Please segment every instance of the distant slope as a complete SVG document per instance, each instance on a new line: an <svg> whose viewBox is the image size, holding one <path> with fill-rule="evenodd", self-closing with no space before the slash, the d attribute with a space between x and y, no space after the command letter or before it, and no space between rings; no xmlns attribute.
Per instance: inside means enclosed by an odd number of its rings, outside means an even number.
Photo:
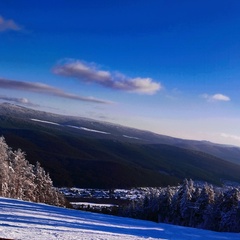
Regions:
<svg viewBox="0 0 240 240"><path fill-rule="evenodd" d="M38 111L8 103L2 103L0 106L0 117L13 117L24 120L25 119L28 123L29 119L36 118L34 119L43 120L60 124L69 128L68 131L81 133L81 135L94 138L98 138L109 139L127 142L141 143L146 144L165 144L207 153L231 162L236 163L240 165L240 147L218 144L206 141L186 140L178 138L171 137L147 131L126 127L119 125L106 122L102 122L91 119L84 118L59 115L40 111ZM73 127L82 127L82 129L77 129ZM97 130L95 131L85 131L89 129L90 130ZM101 132L109 133L107 134L99 133ZM39 124L35 124L36 127Z"/></svg>
<svg viewBox="0 0 240 240"><path fill-rule="evenodd" d="M198 146L202 143L212 148L211 143L206 143L194 141L186 141L139 130L88 119L63 116L33 110L9 104L0 104L0 135L4 135L9 146L15 148L20 148L27 153L27 159L34 164L38 160L49 172L56 186L101 187L101 188L122 187L147 186L163 186L176 184L184 178L192 178L196 180L201 180L219 184L224 179L240 182L240 165L235 164L202 152L198 152ZM213 144L214 148L221 146ZM225 145L221 147L222 152ZM191 144L191 148L186 146ZM173 145L184 147L180 148Z"/></svg>

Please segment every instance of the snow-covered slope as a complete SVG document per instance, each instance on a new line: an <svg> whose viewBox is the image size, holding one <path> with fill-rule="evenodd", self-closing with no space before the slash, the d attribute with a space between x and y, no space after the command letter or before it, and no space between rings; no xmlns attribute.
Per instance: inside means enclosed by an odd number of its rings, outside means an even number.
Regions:
<svg viewBox="0 0 240 240"><path fill-rule="evenodd" d="M154 239L175 240L179 239L184 240L197 240L206 239L211 240L215 239L234 240L240 239L240 234L226 233L219 233L170 225L137 220L127 218L123 218L105 215L66 209L45 205L4 198L0 198L0 238L8 238L16 240L91 240L119 240Z"/></svg>

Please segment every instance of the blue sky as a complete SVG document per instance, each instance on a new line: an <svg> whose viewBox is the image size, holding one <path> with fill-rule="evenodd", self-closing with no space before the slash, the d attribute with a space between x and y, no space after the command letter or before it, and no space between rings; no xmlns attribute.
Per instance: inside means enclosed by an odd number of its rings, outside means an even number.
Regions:
<svg viewBox="0 0 240 240"><path fill-rule="evenodd" d="M148 130L167 135L189 139L208 140L219 143L232 144L240 146L240 97L239 93L240 85L240 1L228 0L217 1L165 0L94 0L84 1L70 0L47 1L1 0L0 8L0 101L7 101L47 111L93 118Z"/></svg>

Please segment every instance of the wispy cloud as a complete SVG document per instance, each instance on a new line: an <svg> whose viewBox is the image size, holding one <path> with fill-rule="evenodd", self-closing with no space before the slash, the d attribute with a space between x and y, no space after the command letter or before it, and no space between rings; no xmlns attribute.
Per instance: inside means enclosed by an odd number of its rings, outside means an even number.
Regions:
<svg viewBox="0 0 240 240"><path fill-rule="evenodd" d="M229 138L235 140L240 141L240 136L234 135L223 133L220 134L220 135L225 138Z"/></svg>
<svg viewBox="0 0 240 240"><path fill-rule="evenodd" d="M14 31L18 31L22 29L19 25L12 20L10 19L8 20L4 19L1 15L0 18L0 32L2 32L10 30Z"/></svg>
<svg viewBox="0 0 240 240"><path fill-rule="evenodd" d="M38 107L40 105L35 104L31 102L26 98L21 98L9 97L1 95L0 96L0 100L8 101L16 103L25 105Z"/></svg>
<svg viewBox="0 0 240 240"><path fill-rule="evenodd" d="M154 94L162 88L161 84L157 82L154 82L152 78L143 78L139 77L133 78L128 77L120 73L101 70L95 64L91 63L87 63L83 61L77 60L68 60L63 63L59 64L53 68L53 73L63 76L72 77L77 79L83 82L92 83L98 84L110 88L130 92L145 94Z"/></svg>
<svg viewBox="0 0 240 240"><path fill-rule="evenodd" d="M201 95L201 97L206 99L211 102L218 101L226 101L224 102L232 100L230 98L230 97L227 96L219 93L217 94L211 95L205 94Z"/></svg>
<svg viewBox="0 0 240 240"><path fill-rule="evenodd" d="M71 99L81 101L106 104L112 103L112 102L100 99L97 99L93 97L85 97L65 92L60 89L44 84L40 83L35 83L20 81L11 80L7 79L0 78L0 88L17 90L33 92L37 93L46 94L63 98Z"/></svg>

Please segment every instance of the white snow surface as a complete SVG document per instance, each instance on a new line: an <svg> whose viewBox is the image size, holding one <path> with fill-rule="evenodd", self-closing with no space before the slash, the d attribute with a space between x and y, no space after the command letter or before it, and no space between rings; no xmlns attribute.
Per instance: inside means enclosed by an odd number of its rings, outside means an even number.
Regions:
<svg viewBox="0 0 240 240"><path fill-rule="evenodd" d="M32 121L44 123L55 125L61 126L60 125L60 124L53 122L47 121L36 119L31 119Z"/></svg>
<svg viewBox="0 0 240 240"><path fill-rule="evenodd" d="M92 132L104 134L111 134L107 132L106 132L93 129L86 128L84 127L80 127L69 125L66 126L70 127L82 130Z"/></svg>
<svg viewBox="0 0 240 240"><path fill-rule="evenodd" d="M109 207L118 206L114 204L102 204L98 203L84 202L70 202L70 204L74 206L75 204L76 206L79 205L91 206L104 207Z"/></svg>
<svg viewBox="0 0 240 240"><path fill-rule="evenodd" d="M234 233L220 233L209 231L171 225L165 224L159 224L151 222L99 214L67 209L46 205L5 198L0 198L0 238L7 238L17 240L99 240L135 240L152 239L177 240L199 240L204 239L211 240L215 239L224 240L240 240L240 234Z"/></svg>
<svg viewBox="0 0 240 240"><path fill-rule="evenodd" d="M127 138L136 139L140 139L137 137L129 136L127 135L123 135L123 137Z"/></svg>

